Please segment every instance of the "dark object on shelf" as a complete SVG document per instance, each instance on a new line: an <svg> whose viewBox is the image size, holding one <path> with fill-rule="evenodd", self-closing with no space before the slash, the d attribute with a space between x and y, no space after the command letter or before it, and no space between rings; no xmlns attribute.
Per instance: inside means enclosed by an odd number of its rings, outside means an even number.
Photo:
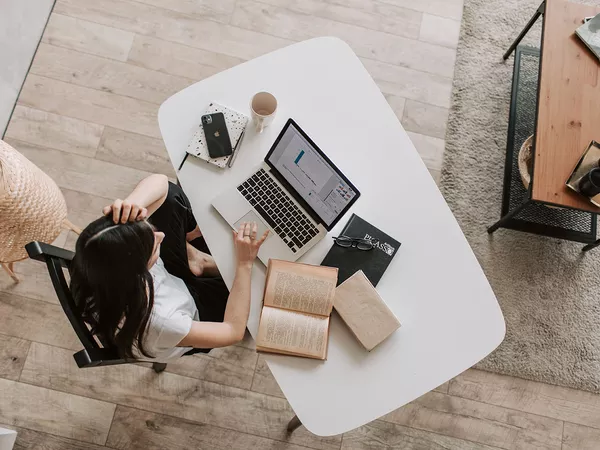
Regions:
<svg viewBox="0 0 600 450"><path fill-rule="evenodd" d="M585 175L581 179L578 184L579 190L580 193L589 197L593 197L600 194L600 168L594 168Z"/></svg>
<svg viewBox="0 0 600 450"><path fill-rule="evenodd" d="M566 183L569 188L589 198L590 202L596 206L600 206L600 191L595 192L587 190L584 186L583 191L581 185L582 181L585 185L584 179L592 170L600 167L600 145L595 141L591 141L591 142L579 160ZM596 179L594 184L599 184L600 180Z"/></svg>
<svg viewBox="0 0 600 450"><path fill-rule="evenodd" d="M399 242L355 214L353 214L339 236L352 236L372 242L373 250L369 251L360 250L356 248L347 248L334 244L320 265L338 267L338 286L357 271L362 270L372 284L376 286L401 245Z"/></svg>
<svg viewBox="0 0 600 450"><path fill-rule="evenodd" d="M510 109L505 167L501 219L489 228L487 232L492 233L500 227L584 243L593 243L596 239L596 215L592 213L568 208L560 208L531 200L531 184L527 190L523 184L518 164L518 151L529 136L535 133L535 127L537 112L538 81L540 58L539 49L520 46L516 48L514 64L512 92ZM533 164L535 168L535 150Z"/></svg>

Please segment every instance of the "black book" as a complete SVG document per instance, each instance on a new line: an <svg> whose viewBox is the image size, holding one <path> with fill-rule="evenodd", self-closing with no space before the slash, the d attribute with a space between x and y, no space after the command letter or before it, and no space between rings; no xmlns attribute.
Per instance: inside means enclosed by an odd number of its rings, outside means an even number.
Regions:
<svg viewBox="0 0 600 450"><path fill-rule="evenodd" d="M362 270L372 284L376 286L398 250L401 244L394 239L355 214L353 214L340 234L348 237L372 240L378 240L373 249L367 251L354 248L344 248L334 243L332 247L320 265L338 267L338 286L357 271Z"/></svg>

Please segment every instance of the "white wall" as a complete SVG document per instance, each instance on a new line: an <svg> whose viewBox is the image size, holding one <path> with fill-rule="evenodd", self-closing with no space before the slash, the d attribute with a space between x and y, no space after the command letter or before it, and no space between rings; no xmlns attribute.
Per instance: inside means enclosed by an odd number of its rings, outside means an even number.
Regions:
<svg viewBox="0 0 600 450"><path fill-rule="evenodd" d="M53 6L55 0L0 0L0 136L3 136L23 82Z"/></svg>

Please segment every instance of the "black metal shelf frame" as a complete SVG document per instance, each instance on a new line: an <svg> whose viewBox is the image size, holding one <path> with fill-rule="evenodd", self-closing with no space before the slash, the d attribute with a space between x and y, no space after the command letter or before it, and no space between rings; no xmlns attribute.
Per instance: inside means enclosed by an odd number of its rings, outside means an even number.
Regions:
<svg viewBox="0 0 600 450"><path fill-rule="evenodd" d="M545 3L542 3L523 31L505 54L504 59L515 49L513 76L506 151L501 219L487 229L490 234L500 228L505 228L589 244L583 250L588 250L600 244L600 240L596 241L596 214L569 208L558 207L551 204L532 200L532 181L528 189L523 186L518 167L518 154L522 145L528 137L536 134L537 115L539 100L539 81L542 54L539 49L517 45L544 11ZM533 165L535 165L535 138L532 151Z"/></svg>

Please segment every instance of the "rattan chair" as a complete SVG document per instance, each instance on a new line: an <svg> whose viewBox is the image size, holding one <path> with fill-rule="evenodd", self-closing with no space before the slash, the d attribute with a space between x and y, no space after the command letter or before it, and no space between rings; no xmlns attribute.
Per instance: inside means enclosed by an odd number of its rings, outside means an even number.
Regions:
<svg viewBox="0 0 600 450"><path fill-rule="evenodd" d="M69 229L79 233L82 231L67 219L67 208L65 200L59 188L51 178L16 150L5 142L0 139L0 263L16 283L20 280L13 271L13 263L28 258L24 246L31 241L39 241L49 243L55 240L63 229Z"/></svg>

